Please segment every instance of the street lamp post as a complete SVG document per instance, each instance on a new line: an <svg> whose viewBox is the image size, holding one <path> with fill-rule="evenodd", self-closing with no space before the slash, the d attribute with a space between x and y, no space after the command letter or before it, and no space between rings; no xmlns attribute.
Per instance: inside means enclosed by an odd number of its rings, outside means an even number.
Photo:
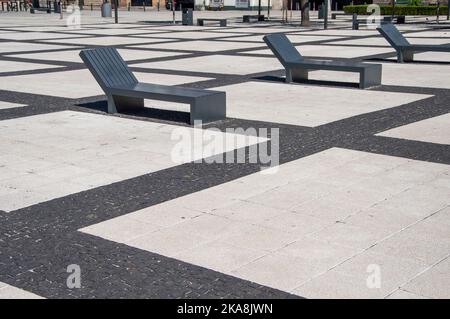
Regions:
<svg viewBox="0 0 450 319"><path fill-rule="evenodd" d="M329 0L325 0L324 5L324 29L327 29L328 27L328 10Z"/></svg>

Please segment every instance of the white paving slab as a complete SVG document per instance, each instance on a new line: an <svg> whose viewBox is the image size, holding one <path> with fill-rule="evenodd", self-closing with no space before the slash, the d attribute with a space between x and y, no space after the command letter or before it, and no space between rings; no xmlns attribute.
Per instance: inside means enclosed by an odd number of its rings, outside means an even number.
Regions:
<svg viewBox="0 0 450 319"><path fill-rule="evenodd" d="M320 41L338 39L342 37L334 36L325 36L315 35L317 36L310 35L288 34L287 33L287 37L288 37L290 41L297 43L304 43L316 41ZM227 41L244 42L248 41L252 42L253 41L264 43L263 38L266 34L262 34L260 35L244 36L234 37L230 37L222 40Z"/></svg>
<svg viewBox="0 0 450 319"><path fill-rule="evenodd" d="M231 50L252 48L262 46L262 44L254 43L233 42L225 41L206 41L198 40L196 41L187 41L167 43L154 44L142 46L136 46L134 47L149 48L159 49L176 50L199 51L206 52L211 52Z"/></svg>
<svg viewBox="0 0 450 319"><path fill-rule="evenodd" d="M283 68L276 58L256 57L233 56L223 55L211 55L201 57L178 59L175 64L173 61L166 61L136 64L137 67L174 70L185 71L202 72L226 74L236 74L240 75L264 72Z"/></svg>
<svg viewBox="0 0 450 319"><path fill-rule="evenodd" d="M104 94L92 75L87 69L79 70L36 74L5 77L6 81L2 86L3 90L8 90L27 93L72 98L79 98ZM156 84L173 85L177 85L199 81L208 80L208 78L187 76L170 75L151 73L142 73L136 72L135 75L139 81Z"/></svg>
<svg viewBox="0 0 450 319"><path fill-rule="evenodd" d="M87 37L72 39L43 40L44 42L51 43L66 43L78 45L94 45L105 46L124 45L151 42L161 42L165 40L159 39L148 39L144 40L141 38L134 38L123 36L122 37L118 36L105 36L103 37Z"/></svg>
<svg viewBox="0 0 450 319"><path fill-rule="evenodd" d="M442 238L449 229L448 212L441 210L450 204L450 198L444 196L445 186L435 186L450 166L369 153L333 148L280 166L275 174L254 174L166 202L104 222L83 228L82 232L191 263L272 287L308 297L355 298L381 298L387 296L428 268L433 259L441 259L448 242L428 251L424 248L435 245L435 241L422 236L435 229L439 232L433 238ZM372 207L391 202L398 210L412 219L405 225L401 223L386 226L389 220L372 218L377 213ZM425 261L405 251L380 252L376 247L404 247L396 236L411 233L408 237L410 247L420 247L420 252L426 252L429 260ZM433 196L428 192L419 197L410 196L411 205L420 203L424 210L422 217L401 208L404 200L397 201L404 193L412 191L423 192L423 186L439 195ZM425 176L406 183L400 180L394 180L388 177L398 169L428 172ZM369 265L379 266L381 270L381 287L374 289L367 286ZM436 270L433 281L445 274ZM330 206L320 206L321 202L329 200ZM338 217L335 210L340 207L344 208ZM363 216L357 223L350 219ZM411 235L420 229L418 238ZM450 176L444 175L445 181L450 182Z"/></svg>
<svg viewBox="0 0 450 319"><path fill-rule="evenodd" d="M388 85L405 86L422 87L437 88L450 89L450 81L448 81L448 75L450 72L450 65L436 65L409 63L400 64L398 63L383 63L383 71L382 84Z"/></svg>
<svg viewBox="0 0 450 319"><path fill-rule="evenodd" d="M232 30L226 29L219 29L215 30L216 32L225 33L258 33L262 34L277 33L281 33L289 31L293 31L294 30L290 28L264 27L260 27L257 26L253 27L240 27Z"/></svg>
<svg viewBox="0 0 450 319"><path fill-rule="evenodd" d="M26 105L14 103L2 101L0 101L0 110L5 109L16 108L20 107L24 107Z"/></svg>
<svg viewBox="0 0 450 319"><path fill-rule="evenodd" d="M376 135L413 140L434 143L450 145L450 114L447 114L438 116L403 126L398 127L378 134Z"/></svg>
<svg viewBox="0 0 450 319"><path fill-rule="evenodd" d="M0 48L0 53L10 53L15 52L13 53L25 52L49 50L66 49L68 49L72 47L60 45L46 44L31 43L23 42L2 42L2 44Z"/></svg>
<svg viewBox="0 0 450 319"><path fill-rule="evenodd" d="M147 35L141 34L137 35L140 37L146 38L150 37L151 38L174 39L205 39L221 37L234 36L236 33L218 32L204 32L206 31L198 32L192 32L186 31L184 32L172 32L156 33L152 33ZM200 27L195 29L202 30Z"/></svg>
<svg viewBox="0 0 450 319"><path fill-rule="evenodd" d="M62 51L39 53L31 53L23 54L11 55L12 57L29 59L33 59L49 61L57 61L72 62L83 63L79 55L80 50L68 50L66 51ZM175 52L148 50L119 49L118 48L119 53L125 61L130 61L134 60L147 59L167 57L172 57L176 56L183 55L183 53Z"/></svg>
<svg viewBox="0 0 450 319"><path fill-rule="evenodd" d="M0 156L0 210L9 211L51 199L67 195L125 179L145 174L228 151L233 149L260 142L265 139L191 128L180 128L175 126L94 114L66 111L1 121L0 128L2 154ZM187 138L180 140L181 134L185 134ZM190 137L197 139L191 145ZM211 147L202 149L202 144ZM185 152L180 155L176 150ZM211 140L218 144L211 144Z"/></svg>
<svg viewBox="0 0 450 319"><path fill-rule="evenodd" d="M319 30L300 32L295 32L292 34L299 34L316 35L337 36L364 36L379 35L378 31L374 30L358 30L338 29L330 29L326 30Z"/></svg>
<svg viewBox="0 0 450 319"><path fill-rule="evenodd" d="M448 52L420 52L422 53L418 53L414 54L414 63L417 64L425 62L431 62L448 63L448 65L443 65L444 69L450 66L450 53ZM386 59L393 61L397 61L396 55L395 57L391 57Z"/></svg>
<svg viewBox="0 0 450 319"><path fill-rule="evenodd" d="M101 35L120 36L133 36L139 34L152 34L156 31L146 30L148 29L132 28L111 28L107 27L109 28L90 29L74 30L69 33L74 34L80 33L83 34Z"/></svg>
<svg viewBox="0 0 450 319"><path fill-rule="evenodd" d="M294 85L283 83L251 82L214 88L227 92L227 113L229 117L306 126L317 126L349 117L393 107L429 97L427 95L381 92L366 90L325 87L313 85ZM311 80L316 77L312 73Z"/></svg>
<svg viewBox="0 0 450 319"><path fill-rule="evenodd" d="M42 297L37 295L19 288L0 282L0 299L45 299Z"/></svg>
<svg viewBox="0 0 450 319"><path fill-rule="evenodd" d="M366 38L346 40L341 40L330 42L328 43L337 45L341 44L352 45L358 46L356 45L379 46L390 46L390 44L386 41L384 37L379 36L375 38L371 37L372 38ZM445 44L450 43L450 39L440 38L419 38L406 36L407 40L412 44ZM359 48L354 48L357 49Z"/></svg>
<svg viewBox="0 0 450 319"><path fill-rule="evenodd" d="M410 293L430 298L446 299L450 298L450 258L446 258L434 267L415 278L410 282L403 287Z"/></svg>
<svg viewBox="0 0 450 319"><path fill-rule="evenodd" d="M396 51L391 48L377 47L357 47L333 45L297 45L296 48L302 55L307 56L312 56L330 58L353 58L366 56L371 55L388 53ZM273 54L270 49L264 49L262 50L249 51L245 53L248 53L265 55L269 54Z"/></svg>
<svg viewBox="0 0 450 319"><path fill-rule="evenodd" d="M86 37L78 34L62 33L40 32L9 32L11 33L0 34L0 39L11 40L40 40L49 39L70 38L77 38Z"/></svg>
<svg viewBox="0 0 450 319"><path fill-rule="evenodd" d="M0 73L3 72L10 72L27 71L31 70L48 69L57 68L61 66L33 63L22 62L10 61L2 61L4 60L0 61Z"/></svg>

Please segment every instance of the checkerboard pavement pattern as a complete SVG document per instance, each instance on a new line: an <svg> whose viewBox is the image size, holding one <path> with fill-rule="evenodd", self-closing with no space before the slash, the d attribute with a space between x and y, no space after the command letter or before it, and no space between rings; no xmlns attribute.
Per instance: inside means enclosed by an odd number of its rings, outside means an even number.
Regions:
<svg viewBox="0 0 450 319"><path fill-rule="evenodd" d="M170 25L168 12L121 12L121 23L117 25L84 11L81 29L68 29L56 15L13 13L0 13L0 298L424 298L448 298L450 289L450 80L450 53L420 53L414 63L395 64L395 52L374 29L351 30L349 21L340 17L325 31L314 18L311 28L280 24L274 11L272 23L246 24L236 22L243 12L200 12L199 16L229 15L230 21L228 28ZM186 124L185 105L146 100L147 109L137 114L107 114L104 94L77 55L81 49L114 45L141 82L220 90L227 93L227 119L196 129ZM279 129L279 168L272 174L262 174L258 163L212 163L189 160L174 163L170 158L174 145L171 134L180 127L190 133L210 131L219 140L231 135L238 143L213 150L208 157L273 143L267 138L226 133L227 128ZM308 84L283 84L284 70L263 43L264 33L284 32L304 56L322 59L333 58L383 64L383 85L369 90L356 89L354 74L314 71ZM400 29L412 43L450 44L450 31L417 18L418 24L404 24ZM68 265L79 265L81 272L81 289L67 287Z"/></svg>

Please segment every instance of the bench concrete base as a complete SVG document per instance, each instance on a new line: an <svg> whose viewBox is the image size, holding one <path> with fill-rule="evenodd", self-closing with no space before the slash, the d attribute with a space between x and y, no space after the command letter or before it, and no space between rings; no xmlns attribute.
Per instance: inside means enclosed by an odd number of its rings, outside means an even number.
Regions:
<svg viewBox="0 0 450 319"><path fill-rule="evenodd" d="M334 68L335 71L356 72L360 73L359 80L359 89L365 89L381 85L382 75L382 69L381 65L375 65L374 63L373 67L362 68L357 71L350 71L344 68L340 70L339 68ZM286 75L286 82L289 83L293 82L302 83L307 83L310 71L314 71L309 69L300 67L296 68L289 68L285 69Z"/></svg>
<svg viewBox="0 0 450 319"><path fill-rule="evenodd" d="M196 121L200 121L203 123L207 123L225 119L226 117L226 96L225 92L220 92L215 94L198 97L190 103L190 124L194 125ZM108 103L108 113L127 113L144 109L144 98L118 95L107 95Z"/></svg>
<svg viewBox="0 0 450 319"><path fill-rule="evenodd" d="M266 20L264 15L244 15L243 18L243 23L248 23L252 21L250 20L262 21Z"/></svg>

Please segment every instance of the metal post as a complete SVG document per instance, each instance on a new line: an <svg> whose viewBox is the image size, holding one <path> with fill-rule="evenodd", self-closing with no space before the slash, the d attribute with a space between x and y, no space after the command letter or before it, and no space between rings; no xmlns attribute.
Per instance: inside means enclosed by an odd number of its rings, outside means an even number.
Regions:
<svg viewBox="0 0 450 319"><path fill-rule="evenodd" d="M259 18L261 15L261 0L259 0L258 3L258 20L259 22Z"/></svg>
<svg viewBox="0 0 450 319"><path fill-rule="evenodd" d="M118 24L118 6L119 0L115 0L115 10L114 8L115 16L115 23Z"/></svg>
<svg viewBox="0 0 450 319"><path fill-rule="evenodd" d="M395 8L396 0L392 0L392 11L391 18L392 24L394 19L395 13Z"/></svg>
<svg viewBox="0 0 450 319"><path fill-rule="evenodd" d="M173 20L173 24L176 24L175 17L175 8L176 4L175 0L172 0L172 10Z"/></svg>
<svg viewBox="0 0 450 319"><path fill-rule="evenodd" d="M436 10L437 19L436 21L438 25L439 23L440 7L440 1L437 1L437 5Z"/></svg>
<svg viewBox="0 0 450 319"><path fill-rule="evenodd" d="M328 27L328 8L329 0L325 0L324 5L324 29L327 29Z"/></svg>
<svg viewBox="0 0 450 319"><path fill-rule="evenodd" d="M270 17L270 0L268 0L267 15L268 16L267 18L269 21ZM449 1L450 3L450 0Z"/></svg>
<svg viewBox="0 0 450 319"><path fill-rule="evenodd" d="M293 0L291 0L290 15L290 20L292 24L292 18L293 4Z"/></svg>

